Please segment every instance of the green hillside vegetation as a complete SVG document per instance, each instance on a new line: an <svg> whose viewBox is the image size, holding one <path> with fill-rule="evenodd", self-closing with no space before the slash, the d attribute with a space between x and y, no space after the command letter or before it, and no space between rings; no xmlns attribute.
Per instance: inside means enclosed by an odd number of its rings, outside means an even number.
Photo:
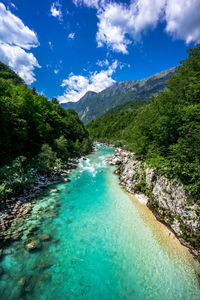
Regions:
<svg viewBox="0 0 200 300"><path fill-rule="evenodd" d="M129 112L123 109L115 114L109 113L102 117L89 123L87 127L92 138L95 140L110 142L123 146L127 149L135 152L138 157L156 167L165 175L169 178L179 178L185 186L186 190L190 192L191 198L200 204L200 44L193 49L188 50L189 57L180 63L182 64L177 68L177 73L168 81L167 88L151 99L150 103L142 107Z"/></svg>
<svg viewBox="0 0 200 300"><path fill-rule="evenodd" d="M91 144L88 133L82 122L80 121L76 112L72 110L66 110L60 107L60 106L55 98L50 101L45 97L37 94L35 90L26 87L21 79L12 71L7 67L5 68L1 63L0 80L0 175L0 200L3 201L15 193L19 193L32 182L33 178L29 169L34 168L39 172L44 174L52 172L56 166L58 169L70 157L78 156L91 150Z"/></svg>
<svg viewBox="0 0 200 300"><path fill-rule="evenodd" d="M1 62L0 63L0 78L8 80L15 85L19 85L24 84L25 86L25 82L12 70L6 65Z"/></svg>
<svg viewBox="0 0 200 300"><path fill-rule="evenodd" d="M128 127L132 122L137 113L137 109L145 105L150 101L147 100L133 100L117 106L109 111L104 115L97 119L90 122L87 127L89 131L91 136L94 140L98 140L104 142L114 143L117 146L121 146L126 145L128 148L129 143L125 136L127 132Z"/></svg>

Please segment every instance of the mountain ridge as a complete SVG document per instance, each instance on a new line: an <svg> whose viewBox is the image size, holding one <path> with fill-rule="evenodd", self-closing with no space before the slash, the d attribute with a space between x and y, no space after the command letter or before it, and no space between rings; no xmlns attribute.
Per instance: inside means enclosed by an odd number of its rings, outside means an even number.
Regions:
<svg viewBox="0 0 200 300"><path fill-rule="evenodd" d="M104 114L109 110L120 104L127 102L131 100L147 100L152 96L157 95L159 91L163 90L166 86L167 81L169 78L169 76L174 74L176 70L176 66L167 70L165 70L140 80L129 80L125 81L121 80L113 85L98 93L92 91L88 91L78 102L70 102L61 104L62 107L66 109L74 109L78 114L81 120L86 124L92 120L97 118Z"/></svg>

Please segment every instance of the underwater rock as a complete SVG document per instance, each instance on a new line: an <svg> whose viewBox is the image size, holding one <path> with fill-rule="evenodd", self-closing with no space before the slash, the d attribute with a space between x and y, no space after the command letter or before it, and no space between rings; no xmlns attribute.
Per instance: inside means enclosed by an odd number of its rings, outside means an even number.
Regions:
<svg viewBox="0 0 200 300"><path fill-rule="evenodd" d="M3 254L4 255L11 255L12 253L13 252L9 249L4 249Z"/></svg>
<svg viewBox="0 0 200 300"><path fill-rule="evenodd" d="M46 212L48 216L53 218L57 217L57 213L53 210L49 210Z"/></svg>
<svg viewBox="0 0 200 300"><path fill-rule="evenodd" d="M19 280L17 284L17 285L20 290L20 292L21 296L22 296L28 292L29 292L33 289L36 282L34 281L36 281L32 275L26 275L19 279Z"/></svg>
<svg viewBox="0 0 200 300"><path fill-rule="evenodd" d="M36 251L41 249L41 245L39 241L32 239L34 240L30 240L25 243L25 247L29 252Z"/></svg>
<svg viewBox="0 0 200 300"><path fill-rule="evenodd" d="M28 231L32 233L33 232L34 232L38 230L38 226L34 225L33 225L29 227L28 230Z"/></svg>
<svg viewBox="0 0 200 300"><path fill-rule="evenodd" d="M64 178L65 183L66 182L70 182L70 180L68 178Z"/></svg>
<svg viewBox="0 0 200 300"><path fill-rule="evenodd" d="M51 240L51 236L48 234L43 234L39 236L39 240L42 241L47 241Z"/></svg>
<svg viewBox="0 0 200 300"><path fill-rule="evenodd" d="M48 262L44 262L39 265L39 270L44 270L50 268L53 264L53 263L46 261Z"/></svg>
<svg viewBox="0 0 200 300"><path fill-rule="evenodd" d="M4 271L2 267L0 265L0 276L4 274Z"/></svg>
<svg viewBox="0 0 200 300"><path fill-rule="evenodd" d="M12 235L12 239L13 241L17 241L20 240L21 236L21 233L16 233Z"/></svg>
<svg viewBox="0 0 200 300"><path fill-rule="evenodd" d="M63 170L63 174L69 174L71 171L72 170Z"/></svg>

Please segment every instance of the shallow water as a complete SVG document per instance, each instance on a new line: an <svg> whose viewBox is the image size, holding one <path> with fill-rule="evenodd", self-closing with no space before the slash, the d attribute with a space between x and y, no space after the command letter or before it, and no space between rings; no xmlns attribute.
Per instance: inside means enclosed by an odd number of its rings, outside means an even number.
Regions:
<svg viewBox="0 0 200 300"><path fill-rule="evenodd" d="M108 148L102 148L97 152L89 155L86 160L81 160L77 169L73 170L69 176L71 181L67 183L59 183L55 186L59 191L59 193L48 192L35 203L30 220L26 221L26 225L40 225L39 229L28 237L37 239L44 233L50 234L51 241L41 241L42 249L30 254L23 245L27 238L25 231L22 241L13 243L9 248L1 263L4 272L0 279L0 299L105 299L200 299L200 291L197 278L194 270L195 264L194 260L185 248L181 246L179 242L171 236L163 225L157 222L154 217L147 208L141 205L124 191L119 184L119 180L113 173L114 168L106 164L106 159L112 155L113 150Z"/></svg>

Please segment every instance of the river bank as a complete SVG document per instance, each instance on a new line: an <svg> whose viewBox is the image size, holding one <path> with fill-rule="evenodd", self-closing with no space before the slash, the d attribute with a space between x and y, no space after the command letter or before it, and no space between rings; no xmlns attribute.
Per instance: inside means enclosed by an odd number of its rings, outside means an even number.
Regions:
<svg viewBox="0 0 200 300"><path fill-rule="evenodd" d="M30 216L33 205L36 203L41 194L45 192L49 188L55 184L58 180L62 180L65 182L69 182L68 175L72 169L76 168L80 159L74 158L68 161L63 167L59 169L55 169L51 174L45 174L41 175L36 173L34 177L34 181L30 188L23 191L23 193L16 197L12 197L6 201L5 206L0 212L0 258L3 253L2 249L9 245L11 242L20 240L21 236L23 235L23 231L28 228L23 228L23 224ZM58 190L52 188L52 193L57 193ZM34 229L32 227L31 231Z"/></svg>
<svg viewBox="0 0 200 300"><path fill-rule="evenodd" d="M200 219L198 215L198 205L189 203L186 193L183 186L180 182L170 182L167 178L163 176L155 169L150 168L147 164L143 163L136 158L134 154L128 151L117 148L117 152L109 162L112 165L118 166L117 170L114 172L119 176L121 185L130 193L135 195L138 199L141 202L149 207L159 221L166 225L176 236L183 245L189 248L192 254L200 261L200 250L197 245L198 243L200 228Z"/></svg>
<svg viewBox="0 0 200 300"><path fill-rule="evenodd" d="M150 217L150 210L143 205L136 204L120 185L119 178L113 174L115 167L110 166L106 161L114 155L114 149L99 146L99 150L79 160L78 166L67 175L69 182L60 180L46 189L37 200L33 200L33 205L29 217L25 217L24 224L20 227L24 229L21 239L12 243L7 247L1 260L0 295L3 300L31 299L52 300L57 298L62 299L112 299L116 300L147 299L189 299L198 300L200 291L193 258L188 251L166 233L154 216Z"/></svg>

